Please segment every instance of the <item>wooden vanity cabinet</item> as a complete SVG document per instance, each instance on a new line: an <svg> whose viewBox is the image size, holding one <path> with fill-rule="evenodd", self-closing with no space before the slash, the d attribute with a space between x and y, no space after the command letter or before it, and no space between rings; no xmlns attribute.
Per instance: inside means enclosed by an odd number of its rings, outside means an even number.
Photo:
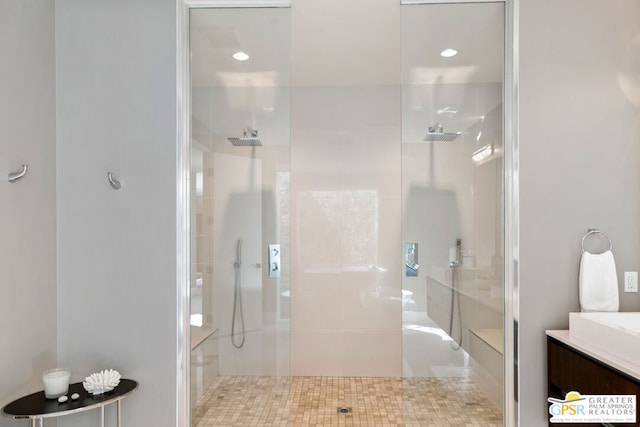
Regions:
<svg viewBox="0 0 640 427"><path fill-rule="evenodd" d="M564 399L567 392L576 391L584 395L636 395L636 405L640 407L640 381L566 344L551 337L547 336L548 395L558 399ZM635 423L603 424L572 423L569 425L584 426L614 425L619 426L639 426L638 415ZM562 424L549 423L549 426L557 426Z"/></svg>

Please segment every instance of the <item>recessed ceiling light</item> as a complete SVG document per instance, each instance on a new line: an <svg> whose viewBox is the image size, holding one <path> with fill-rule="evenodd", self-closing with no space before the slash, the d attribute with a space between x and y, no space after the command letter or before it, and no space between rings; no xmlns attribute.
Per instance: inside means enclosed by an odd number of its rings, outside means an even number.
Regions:
<svg viewBox="0 0 640 427"><path fill-rule="evenodd" d="M249 55L244 52L240 51L233 54L233 58L239 61L245 61L249 59Z"/></svg>
<svg viewBox="0 0 640 427"><path fill-rule="evenodd" d="M454 49L448 48L440 52L440 54L441 56L447 58L457 55L458 51Z"/></svg>

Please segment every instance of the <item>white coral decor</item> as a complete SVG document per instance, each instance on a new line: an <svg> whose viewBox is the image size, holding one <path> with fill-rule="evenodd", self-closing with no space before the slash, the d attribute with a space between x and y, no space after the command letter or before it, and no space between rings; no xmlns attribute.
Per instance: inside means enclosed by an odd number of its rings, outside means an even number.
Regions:
<svg viewBox="0 0 640 427"><path fill-rule="evenodd" d="M86 391L94 395L98 395L112 390L120 383L121 375L117 371L110 369L95 373L94 373L84 379L83 386Z"/></svg>

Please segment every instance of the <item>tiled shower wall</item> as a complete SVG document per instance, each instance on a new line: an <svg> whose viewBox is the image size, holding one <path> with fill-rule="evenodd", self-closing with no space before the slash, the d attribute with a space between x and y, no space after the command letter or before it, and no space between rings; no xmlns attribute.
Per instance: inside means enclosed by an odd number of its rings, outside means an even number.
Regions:
<svg viewBox="0 0 640 427"><path fill-rule="evenodd" d="M201 187L201 195L194 198L198 243L193 253L195 272L203 272L201 286L196 291L202 295L202 310L204 327L215 329L218 333L210 339L216 341L215 354L207 351L204 358L218 365L220 375L289 375L289 242L290 238L289 213L289 88L264 87L193 87L193 128L194 146L203 151ZM241 349L232 347L231 339L235 278L234 264L236 260L238 239L243 239L240 278L246 341ZM230 136L240 136L247 125L258 130L263 145L255 147L235 147L226 138ZM279 278L269 278L267 251L268 244L281 244L281 274ZM235 343L241 342L242 325L236 317Z"/></svg>
<svg viewBox="0 0 640 427"><path fill-rule="evenodd" d="M291 80L292 84L291 107L291 375L310 375L398 376L402 375L401 286L400 280L401 244L400 146L401 94L398 79L400 67L400 9L396 0L380 0L372 8L369 0L328 0L320 2L301 1L291 11ZM332 17L330 23L317 18L324 15Z"/></svg>
<svg viewBox="0 0 640 427"><path fill-rule="evenodd" d="M401 205L400 188L401 169L400 122L400 90L398 86L318 87L296 88L292 95L292 232L291 375L402 376L400 252Z"/></svg>

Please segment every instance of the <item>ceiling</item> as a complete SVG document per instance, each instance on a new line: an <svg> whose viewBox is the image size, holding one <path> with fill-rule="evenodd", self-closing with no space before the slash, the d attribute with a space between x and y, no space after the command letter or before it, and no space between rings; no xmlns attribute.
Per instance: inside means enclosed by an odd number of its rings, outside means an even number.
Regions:
<svg viewBox="0 0 640 427"><path fill-rule="evenodd" d="M316 0L296 0L290 8L193 9L191 13L192 80L195 87L248 87L315 86L358 86L412 84L488 83L502 81L504 3L480 3L401 6L398 0ZM452 58L442 58L439 53L446 48L455 48L460 53ZM241 50L250 55L249 60L241 62L232 58L232 54Z"/></svg>

